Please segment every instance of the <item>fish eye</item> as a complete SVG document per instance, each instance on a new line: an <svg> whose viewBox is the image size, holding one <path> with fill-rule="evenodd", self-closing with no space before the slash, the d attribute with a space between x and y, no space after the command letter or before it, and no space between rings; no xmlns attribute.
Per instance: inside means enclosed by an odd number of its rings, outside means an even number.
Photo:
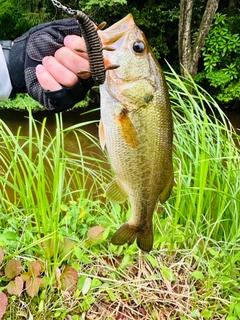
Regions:
<svg viewBox="0 0 240 320"><path fill-rule="evenodd" d="M136 41L133 45L133 50L137 53L142 53L145 49L145 44L141 41Z"/></svg>

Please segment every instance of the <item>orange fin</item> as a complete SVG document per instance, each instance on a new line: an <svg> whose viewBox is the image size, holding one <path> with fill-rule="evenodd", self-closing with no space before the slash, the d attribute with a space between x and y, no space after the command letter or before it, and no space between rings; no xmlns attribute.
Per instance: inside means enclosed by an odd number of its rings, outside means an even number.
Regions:
<svg viewBox="0 0 240 320"><path fill-rule="evenodd" d="M127 111L128 110L123 109L121 113L117 116L115 116L115 119L119 127L123 138L127 145L128 145L132 148L136 148L138 144L137 132L136 131L131 121L128 116Z"/></svg>
<svg viewBox="0 0 240 320"><path fill-rule="evenodd" d="M129 223L126 223L120 227L113 236L111 240L111 242L115 245L122 245L126 243L131 244L137 239L137 244L140 249L144 251L148 252L152 250L153 242L153 233L152 229L147 229L143 231L141 231L136 227L129 225Z"/></svg>
<svg viewBox="0 0 240 320"><path fill-rule="evenodd" d="M100 144L103 150L105 147L105 142L106 144L105 139L104 127L102 122L100 119L99 128L99 134Z"/></svg>

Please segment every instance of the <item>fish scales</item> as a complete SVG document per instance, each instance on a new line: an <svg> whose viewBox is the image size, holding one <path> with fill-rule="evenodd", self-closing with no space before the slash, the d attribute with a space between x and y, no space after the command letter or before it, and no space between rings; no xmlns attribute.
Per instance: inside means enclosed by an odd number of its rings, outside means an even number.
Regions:
<svg viewBox="0 0 240 320"><path fill-rule="evenodd" d="M112 168L116 175L115 179L109 186L106 192L110 200L120 203L129 198L132 214L128 222L118 229L112 238L112 243L119 245L126 243L131 244L136 238L139 248L145 251L151 251L153 243L153 230L152 219L156 204L159 200L163 204L169 197L173 184L172 148L173 130L172 116L167 87L162 71L151 51L144 35L135 24L131 14L102 32L103 44L112 45L117 50L113 53L109 52L104 54L104 58L112 64L120 64L119 69L107 71L106 80L104 84L100 86L101 108L100 140L102 146L106 145ZM134 51L140 48L140 52Z"/></svg>

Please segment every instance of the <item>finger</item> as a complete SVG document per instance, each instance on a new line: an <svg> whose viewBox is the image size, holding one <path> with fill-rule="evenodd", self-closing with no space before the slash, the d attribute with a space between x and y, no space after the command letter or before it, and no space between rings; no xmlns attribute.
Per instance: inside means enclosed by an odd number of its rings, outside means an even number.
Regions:
<svg viewBox="0 0 240 320"><path fill-rule="evenodd" d="M61 89L62 87L42 65L37 65L36 70L36 75L38 80L40 84L44 90L56 91Z"/></svg>
<svg viewBox="0 0 240 320"><path fill-rule="evenodd" d="M64 45L73 51L80 56L81 56L86 59L88 59L88 56L86 52L87 52L85 42L83 37L81 37L74 35L69 35L64 38ZM83 51L84 52L79 52L75 50L78 49L79 49Z"/></svg>
<svg viewBox="0 0 240 320"><path fill-rule="evenodd" d="M54 57L50 56L43 58L42 63L46 70L51 74L54 79L62 85L68 87L70 87L76 84L78 80L78 77L75 72L73 72L67 68L62 64Z"/></svg>
<svg viewBox="0 0 240 320"><path fill-rule="evenodd" d="M84 73L79 76L83 79L86 79L90 77L90 69L88 60L86 59L81 55L77 54L67 47L62 47L55 52L55 57L58 62L73 73L75 74L82 71L89 71L89 73Z"/></svg>

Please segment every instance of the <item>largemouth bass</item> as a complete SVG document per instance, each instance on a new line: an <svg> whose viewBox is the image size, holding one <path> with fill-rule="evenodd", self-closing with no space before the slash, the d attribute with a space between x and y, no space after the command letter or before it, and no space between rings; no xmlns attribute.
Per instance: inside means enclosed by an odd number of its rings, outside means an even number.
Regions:
<svg viewBox="0 0 240 320"><path fill-rule="evenodd" d="M162 204L169 198L173 184L172 147L173 133L172 115L167 87L163 73L149 46L146 38L143 33L136 25L131 14L124 18L107 29L99 32L104 47L114 47L115 51L104 51L104 58L106 65L120 65L117 69L107 71L105 83L100 86L101 108L101 121L99 126L100 142L102 147L106 146L112 167L116 176L105 192L107 196L112 202L122 203L129 197L132 215L128 222L121 226L113 236L111 242L116 245L131 244L136 240L139 248L145 251L151 251L153 244L153 226L152 219L156 204L159 199Z"/></svg>

